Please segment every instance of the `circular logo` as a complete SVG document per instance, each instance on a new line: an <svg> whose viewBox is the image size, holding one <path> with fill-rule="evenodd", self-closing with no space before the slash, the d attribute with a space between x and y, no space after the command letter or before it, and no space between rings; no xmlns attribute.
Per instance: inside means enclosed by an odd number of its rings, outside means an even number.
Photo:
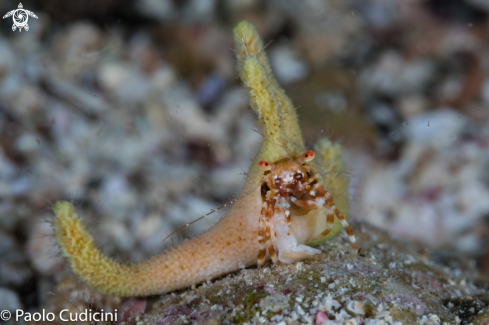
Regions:
<svg viewBox="0 0 489 325"><path fill-rule="evenodd" d="M17 9L14 14L13 17L14 22L18 27L22 27L26 25L28 20L28 16L26 11L22 9Z"/></svg>
<svg viewBox="0 0 489 325"><path fill-rule="evenodd" d="M8 321L10 319L11 315L10 311L6 310L2 310L4 311L0 312L0 319L4 321Z"/></svg>

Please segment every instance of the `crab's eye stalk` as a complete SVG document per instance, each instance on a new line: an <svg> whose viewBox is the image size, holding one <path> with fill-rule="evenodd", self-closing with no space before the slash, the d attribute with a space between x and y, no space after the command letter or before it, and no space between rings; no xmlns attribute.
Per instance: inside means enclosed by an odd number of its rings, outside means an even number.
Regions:
<svg viewBox="0 0 489 325"><path fill-rule="evenodd" d="M309 150L307 151L303 154L302 159L304 162L308 162L313 160L315 156L315 152L313 150Z"/></svg>
<svg viewBox="0 0 489 325"><path fill-rule="evenodd" d="M260 169L266 171L271 169L272 168L272 164L266 161L263 161L263 160L259 162L258 165Z"/></svg>

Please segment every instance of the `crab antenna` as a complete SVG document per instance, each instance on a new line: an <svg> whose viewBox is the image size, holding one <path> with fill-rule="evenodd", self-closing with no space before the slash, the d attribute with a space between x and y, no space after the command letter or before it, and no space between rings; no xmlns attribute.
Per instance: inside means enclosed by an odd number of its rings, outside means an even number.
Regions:
<svg viewBox="0 0 489 325"><path fill-rule="evenodd" d="M257 189L258 186L261 186L262 183L258 184L260 185L254 187L250 190L246 192L242 195L235 199L234 199L215 209L213 209L209 212L194 220L177 229L165 237L162 242L164 242L170 237L179 231L190 226L191 225L220 210L236 202L250 194Z"/></svg>

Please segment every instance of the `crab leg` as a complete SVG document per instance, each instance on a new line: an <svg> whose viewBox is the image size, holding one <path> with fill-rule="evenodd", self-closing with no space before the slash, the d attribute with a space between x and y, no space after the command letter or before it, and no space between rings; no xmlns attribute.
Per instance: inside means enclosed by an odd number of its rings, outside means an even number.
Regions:
<svg viewBox="0 0 489 325"><path fill-rule="evenodd" d="M266 219L266 214L268 210L268 206L267 201L264 201L259 220L258 234L259 250L257 261L258 266L261 266L265 264L266 254L266 223L267 217Z"/></svg>
<svg viewBox="0 0 489 325"><path fill-rule="evenodd" d="M334 218L335 214L330 210L328 208L326 213L327 215L327 221L326 228L321 234L317 236L317 239L321 238L329 234L333 228L334 226ZM316 240L315 238L314 240Z"/></svg>
<svg viewBox="0 0 489 325"><path fill-rule="evenodd" d="M358 251L358 245L355 236L351 227L340 211L336 207L334 204L334 201L330 193L325 190L321 183L314 184L310 193L312 199L306 200L296 200L294 203L299 206L309 209L318 209L324 206L328 209L327 216L327 226L326 230L321 233L315 240L325 236L333 229L334 221L334 214L338 218L346 232L352 245L352 250L355 255Z"/></svg>
<svg viewBox="0 0 489 325"><path fill-rule="evenodd" d="M266 260L266 254L267 248L271 258L274 263L278 263L278 259L273 244L271 237L271 227L272 225L270 221L272 216L272 212L274 208L274 201L266 199L263 203L259 221L258 236L259 246L259 250L257 262L258 266L264 265Z"/></svg>

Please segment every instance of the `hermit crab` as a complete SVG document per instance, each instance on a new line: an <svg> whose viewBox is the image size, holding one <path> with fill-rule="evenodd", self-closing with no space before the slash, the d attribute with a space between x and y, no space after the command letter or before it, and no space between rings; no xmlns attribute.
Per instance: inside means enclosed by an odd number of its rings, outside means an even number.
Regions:
<svg viewBox="0 0 489 325"><path fill-rule="evenodd" d="M264 171L263 182L261 186L261 192L263 203L259 222L258 235L259 249L257 265L265 265L267 249L271 259L275 263L291 263L302 260L310 256L321 253L321 251L305 245L299 244L289 227L291 219L291 210L301 208L309 210L318 209L326 209L327 222L325 230L316 239L323 237L329 234L333 228L335 214L347 233L352 244L353 253L357 254L358 248L353 231L341 212L336 208L333 198L330 193L325 190L319 176L308 163L314 159L316 153L312 150L308 150L298 158L294 159L286 158L273 163L263 160L258 163L259 168Z"/></svg>

